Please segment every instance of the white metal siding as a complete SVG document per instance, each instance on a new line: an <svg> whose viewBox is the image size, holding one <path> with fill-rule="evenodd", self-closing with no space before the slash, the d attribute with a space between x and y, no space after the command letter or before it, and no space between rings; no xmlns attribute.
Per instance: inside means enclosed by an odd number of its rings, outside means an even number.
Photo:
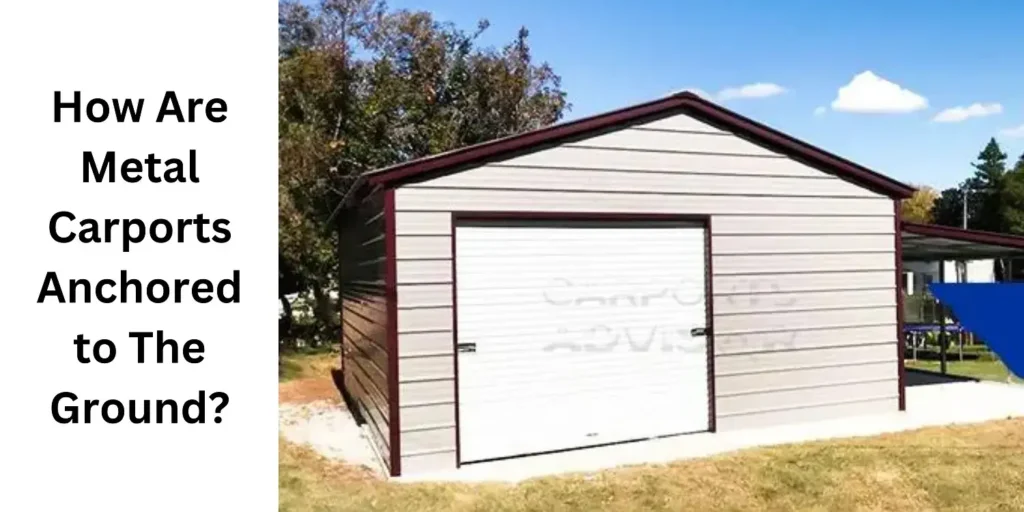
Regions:
<svg viewBox="0 0 1024 512"><path fill-rule="evenodd" d="M828 217L833 216L894 216L894 206L892 200L883 197L871 198L852 197L846 198L783 196L784 190L778 196L762 195L737 195L728 200L728 178L723 178L722 195L696 194L684 194L553 191L516 191L481 189L444 189L404 186L396 192L396 210L437 212L455 209L474 211L542 211L556 212L609 211L624 213L686 213L720 215L770 215L774 214ZM582 173L578 181L582 183L588 179ZM779 197L788 197L780 203Z"/></svg>
<svg viewBox="0 0 1024 512"><path fill-rule="evenodd" d="M767 424L896 410L898 391L894 364L897 360L893 201L789 158L772 153L687 116L679 115L609 134L531 153L399 189L395 192L399 322L403 325L446 327L445 320L422 322L421 307L443 316L449 313L451 281L450 240L452 211L526 211L707 214L712 216L716 385L741 394L717 399L717 429L723 430ZM419 437L403 438L403 469L407 473L455 466L453 429L443 419L454 411L454 376L437 374L454 358L451 330L420 330L399 332L402 429L435 429L441 444L418 445ZM872 381L892 369L891 379L874 382L831 381L824 378L828 371L811 369L830 365L840 374ZM774 369L770 387L743 376Z"/></svg>

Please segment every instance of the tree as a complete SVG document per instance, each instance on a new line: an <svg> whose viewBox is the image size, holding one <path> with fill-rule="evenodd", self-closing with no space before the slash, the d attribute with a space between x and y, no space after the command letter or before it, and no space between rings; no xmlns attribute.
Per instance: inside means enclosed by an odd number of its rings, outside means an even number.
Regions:
<svg viewBox="0 0 1024 512"><path fill-rule="evenodd" d="M963 205L963 185L956 187L944 189L933 204L932 215L934 224L959 227L962 227ZM969 217L974 217L971 212L967 212Z"/></svg>
<svg viewBox="0 0 1024 512"><path fill-rule="evenodd" d="M975 200L979 206L978 218L973 228L990 231L1001 232L1006 230L1006 222L1003 204L1007 155L993 137L979 155L977 163L972 164L976 170L974 175L967 180L967 187L973 195L968 200Z"/></svg>
<svg viewBox="0 0 1024 512"><path fill-rule="evenodd" d="M333 334L338 315L329 295L337 267L336 234L326 222L358 174L372 169L548 125L559 120L569 107L558 77L546 63L534 64L525 27L502 49L476 47L478 36L489 27L485 20L468 34L451 24L438 22L429 13L404 10L389 10L381 0L323 0L313 7L291 1L279 3L279 198L279 238L282 292L288 289L309 291L316 300L315 314L324 333Z"/></svg>
<svg viewBox="0 0 1024 512"><path fill-rule="evenodd" d="M938 194L936 190L927 186L919 186L910 198L903 200L902 207L902 216L904 220L921 223L933 223L933 207L935 202L938 198Z"/></svg>
<svg viewBox="0 0 1024 512"><path fill-rule="evenodd" d="M1013 170L1006 174L1005 179L1002 201L1004 209L1005 225L1008 232L1020 235L1024 235L1024 154L1022 154L1018 160Z"/></svg>
<svg viewBox="0 0 1024 512"><path fill-rule="evenodd" d="M979 155L976 163L972 164L975 169L974 175L965 180L959 187L945 190L934 205L936 223L959 227L963 224L963 190L968 189L968 227L974 229L1015 234L1024 234L1024 154L1011 171L1006 170L1007 155L995 140L991 139ZM996 260L994 270L997 280L1005 280L1006 260Z"/></svg>
<svg viewBox="0 0 1024 512"><path fill-rule="evenodd" d="M936 223L956 227L963 227L963 212L964 190L967 189L968 213L968 227L974 229L1001 232L1007 228L1003 203L1007 156L993 137L978 155L977 161L971 165L976 169L974 175L962 182L958 187L944 190L936 202L933 209Z"/></svg>

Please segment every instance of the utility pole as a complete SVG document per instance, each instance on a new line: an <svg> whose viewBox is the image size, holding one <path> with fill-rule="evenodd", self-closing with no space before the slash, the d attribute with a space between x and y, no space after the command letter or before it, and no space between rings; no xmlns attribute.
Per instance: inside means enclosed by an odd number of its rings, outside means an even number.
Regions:
<svg viewBox="0 0 1024 512"><path fill-rule="evenodd" d="M945 307L936 297L935 305L939 315L939 343L940 371L942 375L947 375L947 346L948 342L947 329L947 317ZM939 283L945 283L945 262L940 259L939 266Z"/></svg>
<svg viewBox="0 0 1024 512"><path fill-rule="evenodd" d="M968 219L969 221L968 205L970 190L965 182L963 190L963 197L962 204L963 208L962 215L962 226L964 230L968 230ZM958 270L958 282L967 282L967 268L966 261L957 261Z"/></svg>

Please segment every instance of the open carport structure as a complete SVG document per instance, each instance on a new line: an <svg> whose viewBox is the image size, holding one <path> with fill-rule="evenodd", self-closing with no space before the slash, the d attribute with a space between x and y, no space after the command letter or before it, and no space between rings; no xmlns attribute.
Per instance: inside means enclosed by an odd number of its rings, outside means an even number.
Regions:
<svg viewBox="0 0 1024 512"><path fill-rule="evenodd" d="M904 261L936 261L1011 258L1024 257L1024 237L983 231L969 230L937 225L916 223L904 221L902 225L902 252Z"/></svg>
<svg viewBox="0 0 1024 512"><path fill-rule="evenodd" d="M945 281L943 261L959 261L1004 259L1008 265L1003 275L1008 281L1012 275L1012 259L1024 257L1024 237L991 232L963 229L937 225L908 222L903 221L901 232L901 262L926 262L938 264L940 281ZM905 325L904 319L908 314L907 308L901 305L903 316L900 320L905 339L913 340L915 336L927 331L936 332L941 340L939 347L940 372L945 375L947 368L948 335L951 331L957 333L961 344L961 356L964 333L960 325L948 325L949 311L936 301L933 305L934 321L921 325Z"/></svg>

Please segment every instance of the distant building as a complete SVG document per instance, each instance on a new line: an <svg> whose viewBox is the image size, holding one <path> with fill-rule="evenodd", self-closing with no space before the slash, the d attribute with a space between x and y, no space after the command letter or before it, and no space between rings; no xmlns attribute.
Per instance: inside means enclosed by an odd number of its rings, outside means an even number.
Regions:
<svg viewBox="0 0 1024 512"><path fill-rule="evenodd" d="M925 292L929 283L940 281L940 276L944 277L943 282L958 282L957 261L942 261L943 268L941 274L939 262L931 262L909 261L904 263L904 289L909 296ZM966 278L963 282L977 282L982 283L995 282L994 260L990 259L966 261Z"/></svg>

